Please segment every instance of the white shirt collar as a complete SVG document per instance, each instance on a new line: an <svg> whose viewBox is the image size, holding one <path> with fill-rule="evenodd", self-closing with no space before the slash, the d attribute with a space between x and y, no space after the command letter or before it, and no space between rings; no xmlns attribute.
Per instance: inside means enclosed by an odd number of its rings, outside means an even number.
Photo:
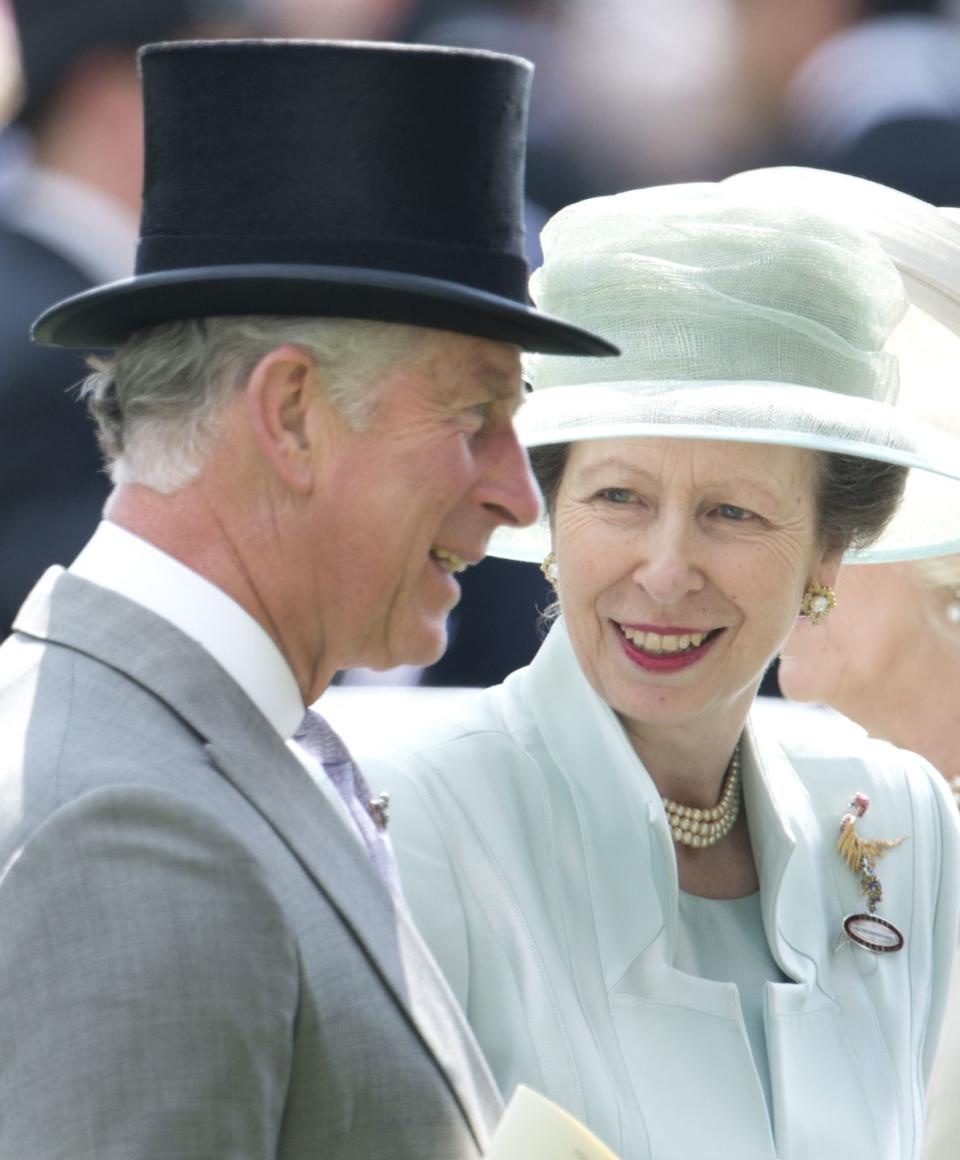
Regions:
<svg viewBox="0 0 960 1160"><path fill-rule="evenodd" d="M300 692L289 665L268 633L239 605L216 586L153 545L113 523L104 520L69 569L71 573L134 601L175 626L208 652L251 699L282 738L289 739L299 725L305 710Z"/></svg>
<svg viewBox="0 0 960 1160"><path fill-rule="evenodd" d="M898 117L955 117L960 115L960 70L956 67L960 48L960 29L950 22L929 17L901 15L866 21L831 37L808 58L792 80L786 97L795 132L813 148L827 152L844 147L879 123Z"/></svg>
<svg viewBox="0 0 960 1160"><path fill-rule="evenodd" d="M60 173L28 163L19 168L11 180L11 187L4 198L3 216L17 230L63 255L95 283L110 282L132 275L137 241L137 224L133 215L121 204L98 189Z"/></svg>

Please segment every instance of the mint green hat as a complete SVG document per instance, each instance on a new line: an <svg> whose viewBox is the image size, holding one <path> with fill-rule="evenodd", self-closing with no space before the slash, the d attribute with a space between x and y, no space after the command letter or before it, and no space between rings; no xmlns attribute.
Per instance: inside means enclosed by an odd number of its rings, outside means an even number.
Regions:
<svg viewBox="0 0 960 1160"><path fill-rule="evenodd" d="M532 389L517 418L517 428L526 447L598 438L644 436L781 444L880 460L910 467L905 498L897 515L877 544L851 554L850 560L878 562L960 552L960 440L937 420L938 408L960 407L960 223L930 205L868 181L814 170L770 169L737 175L722 182L658 187L587 200L560 210L542 232L544 264L534 275L530 292L540 307L607 335L623 352L617 360L532 356L526 366ZM550 548L546 519L528 529L499 529L490 544L491 554L539 562Z"/></svg>

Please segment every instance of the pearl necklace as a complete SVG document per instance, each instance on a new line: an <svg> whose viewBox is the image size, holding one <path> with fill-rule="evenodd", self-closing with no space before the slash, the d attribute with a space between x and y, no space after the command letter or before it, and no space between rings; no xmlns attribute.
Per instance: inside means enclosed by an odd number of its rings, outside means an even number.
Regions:
<svg viewBox="0 0 960 1160"><path fill-rule="evenodd" d="M695 848L704 848L712 846L724 838L730 831L738 818L742 801L740 746L739 740L725 774L724 786L719 802L715 807L708 809L695 808L679 804L666 797L661 797L675 843Z"/></svg>

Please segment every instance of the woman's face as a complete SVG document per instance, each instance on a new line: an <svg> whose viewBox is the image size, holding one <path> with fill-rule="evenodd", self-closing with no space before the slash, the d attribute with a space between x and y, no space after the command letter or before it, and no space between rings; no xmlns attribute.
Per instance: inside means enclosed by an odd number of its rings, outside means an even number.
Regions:
<svg viewBox="0 0 960 1160"><path fill-rule="evenodd" d="M783 694L796 701L813 701L829 705L859 720L859 705L890 674L903 667L904 658L914 655L919 640L927 640L930 631L922 617L923 595L910 580L909 566L897 564L843 566L839 570L835 586L837 605L818 626L800 619L783 647L778 677Z"/></svg>
<svg viewBox="0 0 960 1160"><path fill-rule="evenodd" d="M722 714L728 726L730 710L746 712L761 677L796 620L803 592L811 579L830 584L837 568L818 548L814 517L815 458L810 451L786 447L664 438L622 438L573 443L555 503L554 538L561 605L577 657L594 690L629 724L681 725Z"/></svg>

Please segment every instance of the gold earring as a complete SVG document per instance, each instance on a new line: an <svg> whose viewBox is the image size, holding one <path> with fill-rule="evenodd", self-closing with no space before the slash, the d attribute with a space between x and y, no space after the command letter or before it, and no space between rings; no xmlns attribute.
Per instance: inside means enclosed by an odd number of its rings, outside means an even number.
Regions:
<svg viewBox="0 0 960 1160"><path fill-rule="evenodd" d="M815 626L823 620L836 605L836 597L832 588L828 586L822 586L811 580L804 594L801 604L800 615L807 618L811 625Z"/></svg>
<svg viewBox="0 0 960 1160"><path fill-rule="evenodd" d="M555 587L557 580L557 567L555 554L552 550L545 558L540 566L541 571L549 583Z"/></svg>

